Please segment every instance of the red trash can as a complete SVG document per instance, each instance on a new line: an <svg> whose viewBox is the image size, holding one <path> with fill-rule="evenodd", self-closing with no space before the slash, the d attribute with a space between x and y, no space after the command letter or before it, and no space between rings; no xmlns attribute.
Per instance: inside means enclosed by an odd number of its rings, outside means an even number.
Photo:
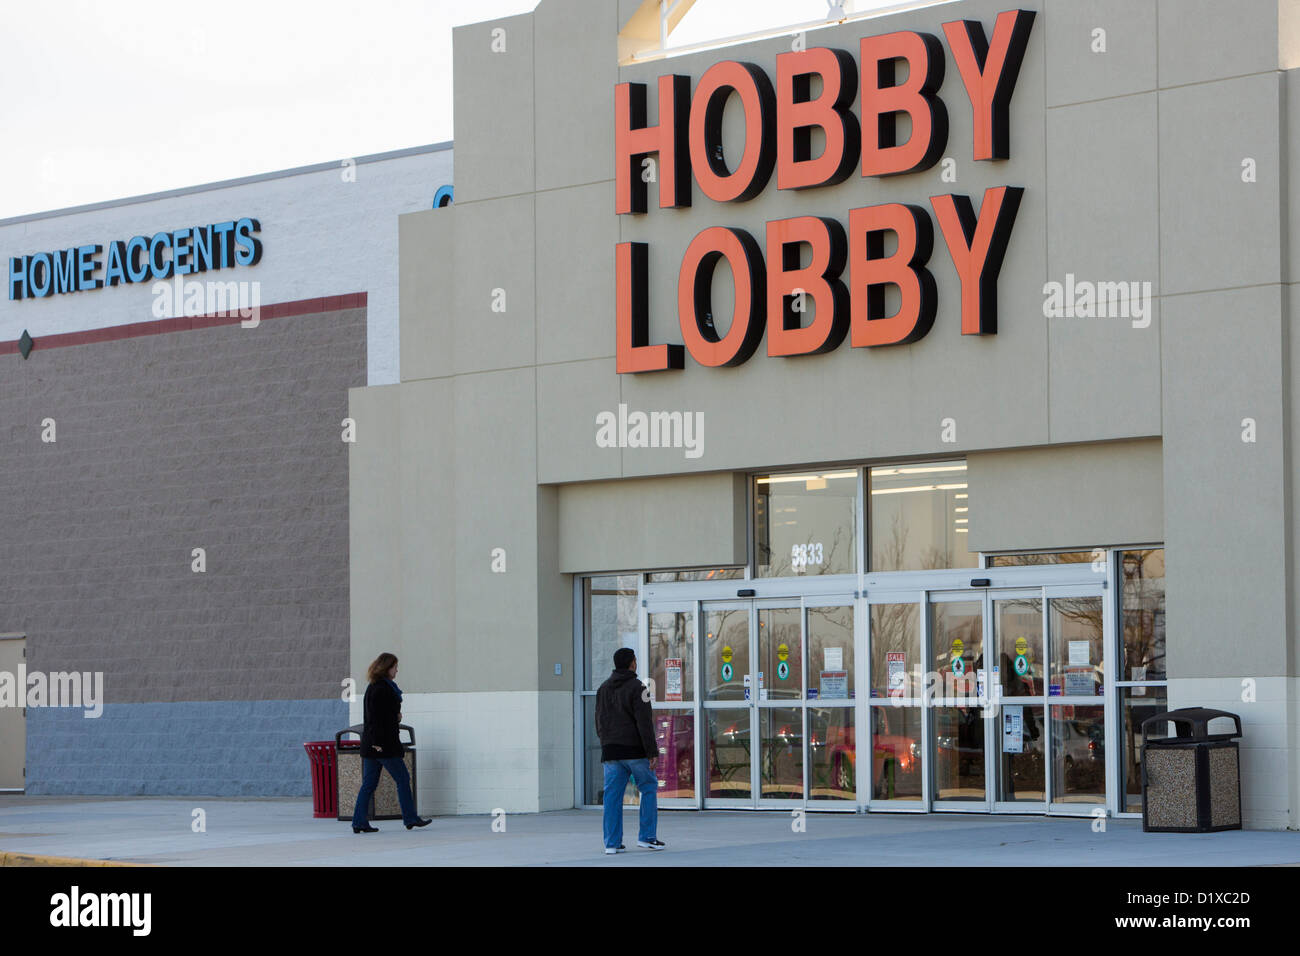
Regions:
<svg viewBox="0 0 1300 956"><path fill-rule="evenodd" d="M335 740L303 743L311 763L312 787L314 818L324 818L335 819L337 815L337 765Z"/></svg>

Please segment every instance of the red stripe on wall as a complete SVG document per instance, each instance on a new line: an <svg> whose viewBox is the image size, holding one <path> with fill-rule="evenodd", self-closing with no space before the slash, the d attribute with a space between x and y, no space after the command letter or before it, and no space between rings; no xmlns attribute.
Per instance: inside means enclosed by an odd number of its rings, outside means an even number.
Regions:
<svg viewBox="0 0 1300 956"><path fill-rule="evenodd" d="M188 316L147 321L76 332L33 336L33 351L54 348L107 342L142 336L194 330L237 324L243 320L237 312L233 315L216 315ZM329 312L347 309L367 307L367 292L354 293L269 304L259 308L259 320ZM19 354L19 347L16 341L0 342L0 355Z"/></svg>

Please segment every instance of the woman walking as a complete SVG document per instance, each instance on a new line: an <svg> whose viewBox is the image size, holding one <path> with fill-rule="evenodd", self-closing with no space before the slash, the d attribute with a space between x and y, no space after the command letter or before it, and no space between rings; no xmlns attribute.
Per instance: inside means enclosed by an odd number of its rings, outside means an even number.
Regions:
<svg viewBox="0 0 1300 956"><path fill-rule="evenodd" d="M426 826L433 821L417 817L410 788L410 780L404 758L404 748L399 739L402 693L395 682L398 669L398 657L386 652L379 655L368 668L368 686L363 701L364 721L361 743L363 779L356 803L352 823L354 833L378 832L378 828L371 827L367 819L369 803L378 785L381 771L386 769L395 780L404 823L407 829Z"/></svg>

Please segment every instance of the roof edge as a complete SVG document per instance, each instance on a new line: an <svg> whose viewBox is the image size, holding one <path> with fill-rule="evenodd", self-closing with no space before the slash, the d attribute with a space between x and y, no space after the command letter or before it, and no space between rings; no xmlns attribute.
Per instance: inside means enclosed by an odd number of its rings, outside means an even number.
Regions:
<svg viewBox="0 0 1300 956"><path fill-rule="evenodd" d="M0 220L0 227L96 211L266 181L324 171L338 169L343 159L314 164L145 194L27 214ZM453 149L453 140L437 143L399 149L356 157L356 165L379 162Z"/></svg>

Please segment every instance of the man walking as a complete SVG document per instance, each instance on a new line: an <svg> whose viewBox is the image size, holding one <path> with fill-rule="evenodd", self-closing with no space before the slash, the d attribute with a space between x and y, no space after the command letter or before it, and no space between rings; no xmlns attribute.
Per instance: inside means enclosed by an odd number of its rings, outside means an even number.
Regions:
<svg viewBox="0 0 1300 956"><path fill-rule="evenodd" d="M598 690L595 716L596 732L602 743L603 781L603 836L606 855L623 852L623 795L629 776L633 778L640 793L640 805L638 847L663 850L667 846L656 838L658 781L652 768L658 755L652 725L652 708L642 683L636 679L636 660L634 650L622 648L614 653L614 670Z"/></svg>

